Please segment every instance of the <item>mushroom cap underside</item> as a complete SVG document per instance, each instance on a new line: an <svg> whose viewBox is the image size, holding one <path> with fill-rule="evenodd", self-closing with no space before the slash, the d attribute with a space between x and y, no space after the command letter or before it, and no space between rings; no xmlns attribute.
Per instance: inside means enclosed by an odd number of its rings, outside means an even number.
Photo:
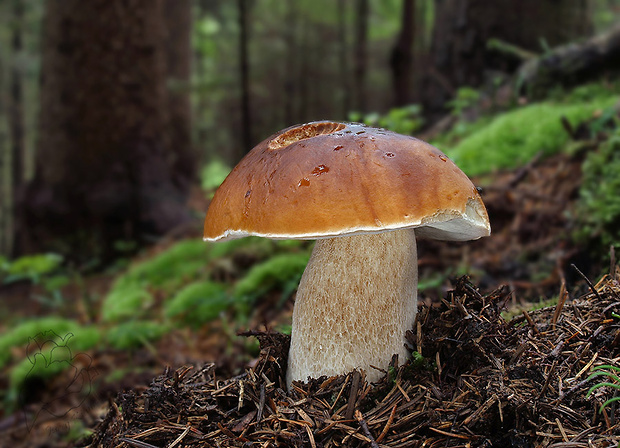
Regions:
<svg viewBox="0 0 620 448"><path fill-rule="evenodd" d="M476 188L465 174L437 148L416 138L355 123L313 122L284 129L260 143L243 158L217 190L207 213L204 229L205 241L225 240L253 235L279 239L315 239L415 227L419 237L458 241L470 240L489 235L490 229L487 212Z"/></svg>

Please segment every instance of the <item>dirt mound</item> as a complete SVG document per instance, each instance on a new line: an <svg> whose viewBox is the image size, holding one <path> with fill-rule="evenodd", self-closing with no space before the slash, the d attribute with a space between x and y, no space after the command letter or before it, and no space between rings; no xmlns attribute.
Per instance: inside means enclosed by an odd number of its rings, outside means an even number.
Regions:
<svg viewBox="0 0 620 448"><path fill-rule="evenodd" d="M90 447L218 446L223 447L277 446L468 447L611 447L620 443L620 429L613 404L599 411L603 402L614 396L615 388L604 387L587 396L588 388L602 381L601 377L588 378L592 367L613 364L620 351L620 287L619 270L604 278L586 294L571 301L563 291L558 305L505 321L500 312L510 293L503 287L485 296L463 277L438 307L423 307L418 315L417 326L408 336L414 355L414 361L390 368L380 383L366 384L363 373L313 380L309 384L295 383L291 392L286 392L284 377L287 337L276 333L260 333L261 357L256 366L235 378L218 378L214 365L188 366L175 371L167 371L142 392L132 391L121 393L89 442Z"/></svg>

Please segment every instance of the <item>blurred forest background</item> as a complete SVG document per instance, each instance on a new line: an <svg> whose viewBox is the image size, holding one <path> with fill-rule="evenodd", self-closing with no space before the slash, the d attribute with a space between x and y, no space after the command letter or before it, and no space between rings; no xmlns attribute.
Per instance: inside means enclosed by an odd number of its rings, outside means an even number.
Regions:
<svg viewBox="0 0 620 448"><path fill-rule="evenodd" d="M0 253L8 256L52 250L81 263L108 262L119 254L118 248L141 247L187 220L186 198L205 165L216 159L231 167L256 143L282 127L318 119L369 121L407 133L418 133L468 101L469 90L483 87L498 90L524 59L562 44L601 32L612 25L619 7L614 0L512 1L373 1L369 0L309 1L194 1L120 2L113 7L107 2L78 3L4 0L0 5L1 34L0 73L0 164L2 175L0 234Z"/></svg>
<svg viewBox="0 0 620 448"><path fill-rule="evenodd" d="M123 386L145 383L166 364L177 366L193 360L216 360L225 373L238 371L257 354L256 344L236 338L235 331L268 323L286 332L296 286L311 251L311 242L273 242L250 238L212 246L201 242L201 227L210 197L232 167L258 142L289 125L316 120L359 121L427 139L448 154L482 189L492 222L494 237L471 245L420 243L421 297L437 301L455 276L467 273L487 288L507 283L529 301L549 298L562 280L577 280L567 267L573 262L589 275L598 275L620 233L620 128L619 124L620 0L113 0L0 0L0 315L0 433L36 445L36 432L28 431L45 403L56 440L68 444L88 433L107 405L105 397ZM48 342L65 347L68 332L73 336L68 361L88 376L89 388L62 395L67 380L61 367L37 366L29 355L29 337L39 341L37 350L50 354ZM87 353L89 361L73 359ZM14 410L27 409L20 418Z"/></svg>

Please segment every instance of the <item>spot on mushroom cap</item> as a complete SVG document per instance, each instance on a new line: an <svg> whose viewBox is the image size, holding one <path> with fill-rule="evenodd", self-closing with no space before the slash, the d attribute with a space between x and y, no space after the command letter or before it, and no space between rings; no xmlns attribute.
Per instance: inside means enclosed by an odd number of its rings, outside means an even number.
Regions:
<svg viewBox="0 0 620 448"><path fill-rule="evenodd" d="M204 236L207 241L223 240L255 235L278 239L313 239L365 233L374 233L403 228L419 228L415 233L422 237L463 241L489 235L490 227L486 210L477 190L466 175L438 149L416 138L353 123L313 122L284 129L260 143L241 160L215 193L205 220Z"/></svg>

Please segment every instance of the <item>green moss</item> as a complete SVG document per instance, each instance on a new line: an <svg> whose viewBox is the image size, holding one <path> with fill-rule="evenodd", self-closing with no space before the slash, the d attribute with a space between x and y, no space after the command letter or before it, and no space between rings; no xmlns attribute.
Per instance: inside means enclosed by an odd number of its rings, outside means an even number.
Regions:
<svg viewBox="0 0 620 448"><path fill-rule="evenodd" d="M419 129L423 125L424 121L421 113L422 109L420 105L416 104L411 104L406 106L390 109L386 114L380 114L376 112L372 112L367 114L363 114L358 112L353 112L349 114L349 120L355 122L362 122L368 126L379 127L391 130L395 132L407 135L411 135Z"/></svg>
<svg viewBox="0 0 620 448"><path fill-rule="evenodd" d="M55 326L55 330L44 330L31 336L25 346L25 358L15 364L9 373L9 386L5 399L5 406L9 409L15 409L20 394L26 382L31 381L44 382L69 369L75 369L77 375L83 366L75 360L82 352L91 348L99 342L101 336L99 330L93 327L81 327L74 324L68 332L64 325Z"/></svg>
<svg viewBox="0 0 620 448"><path fill-rule="evenodd" d="M159 339L170 330L168 326L159 322L143 321L132 321L122 323L115 327L109 329L106 335L106 339L109 345L118 349L132 349L139 348Z"/></svg>
<svg viewBox="0 0 620 448"><path fill-rule="evenodd" d="M277 243L266 238L254 237L247 237L223 242L211 243L208 260L212 260L228 256L238 252L244 252L250 254L255 257L262 258L272 255L277 247Z"/></svg>
<svg viewBox="0 0 620 448"><path fill-rule="evenodd" d="M132 266L128 272L118 278L113 287L113 291L117 289L125 289L129 286L137 285L141 286L145 285L170 291L176 288L187 278L194 278L198 272L204 269L209 255L210 246L198 239L180 241L161 253L149 259Z"/></svg>
<svg viewBox="0 0 620 448"><path fill-rule="evenodd" d="M609 97L577 104L540 103L527 106L503 114L492 120L487 126L465 139L453 149L445 151L465 173L471 176L479 175L501 169L509 169L525 164L540 151L544 156L559 152L570 139L561 123L563 116L572 124L576 124L591 117L594 111L608 107L616 102L618 98Z"/></svg>
<svg viewBox="0 0 620 448"><path fill-rule="evenodd" d="M275 331L285 334L290 336L292 332L292 325L290 324L280 324L275 327Z"/></svg>
<svg viewBox="0 0 620 448"><path fill-rule="evenodd" d="M270 241L264 238L251 237L218 243L206 243L198 239L180 241L166 250L152 258L133 265L127 272L118 278L109 294L114 294L118 291L134 291L138 288L146 289L145 287L162 290L167 293L172 293L185 283L205 276L208 269L209 262L214 259L228 256L240 250L249 251L261 257L267 256L275 250L275 245Z"/></svg>
<svg viewBox="0 0 620 448"><path fill-rule="evenodd" d="M619 246L620 240L620 127L618 127L608 141L601 145L598 150L589 152L587 157L582 167L583 176L575 219L577 226L574 236L578 242L588 245L593 252L606 253L610 245Z"/></svg>
<svg viewBox="0 0 620 448"><path fill-rule="evenodd" d="M59 268L63 261L63 256L52 253L47 254L39 254L23 256L11 262L6 261L0 264L0 277L4 277L3 281L6 283L23 280L27 279L35 283L39 282L40 277L53 272Z"/></svg>
<svg viewBox="0 0 620 448"><path fill-rule="evenodd" d="M24 359L13 367L10 374L9 384L9 390L7 396L11 402L19 395L21 387L27 380L32 381L39 380L46 381L54 377L63 371L71 368L71 358L67 350L56 350L53 352L48 348L35 355L31 358Z"/></svg>
<svg viewBox="0 0 620 448"><path fill-rule="evenodd" d="M531 312L539 310L550 307L555 307L558 303L558 296L554 296L546 299L544 298L540 298L540 301L536 303L528 303L530 302L521 303L502 312L501 314L505 321L509 321L515 318L519 317L523 315L523 311Z"/></svg>
<svg viewBox="0 0 620 448"><path fill-rule="evenodd" d="M616 81L611 83L607 82L603 83L592 83L581 85L567 91L559 85L554 91L550 92L549 99L569 104L584 103L603 100L613 96L620 94L620 83Z"/></svg>
<svg viewBox="0 0 620 448"><path fill-rule="evenodd" d="M102 304L101 311L102 320L105 322L118 322L143 316L153 302L153 297L146 289L136 284L129 283L127 286L122 285L115 288L106 296Z"/></svg>
<svg viewBox="0 0 620 448"><path fill-rule="evenodd" d="M252 267L245 277L240 280L235 286L234 295L241 303L249 303L272 289L277 287L283 291L283 296L287 296L291 294L297 286L307 264L309 259L309 253L280 254Z"/></svg>
<svg viewBox="0 0 620 448"><path fill-rule="evenodd" d="M222 285L208 281L191 283L184 288L169 302L165 305L165 315L170 318L173 318L196 328L209 321L214 319L231 304L231 301Z"/></svg>
<svg viewBox="0 0 620 448"><path fill-rule="evenodd" d="M62 438L66 441L76 443L76 446L83 446L85 443L77 443L84 440L95 432L93 430L85 426L84 422L80 420L73 420L70 425L67 434Z"/></svg>
<svg viewBox="0 0 620 448"><path fill-rule="evenodd" d="M11 361L12 357L11 353L11 349L15 347L22 347L26 349L30 340L38 335L48 332L58 335L64 335L79 328L80 324L72 320L56 317L43 317L45 318L32 319L22 322L13 328L8 330L4 335L0 336L0 367L4 366Z"/></svg>
<svg viewBox="0 0 620 448"><path fill-rule="evenodd" d="M202 189L208 192L210 192L218 187L223 182L232 169L222 161L218 159L215 159L205 165L200 174Z"/></svg>

